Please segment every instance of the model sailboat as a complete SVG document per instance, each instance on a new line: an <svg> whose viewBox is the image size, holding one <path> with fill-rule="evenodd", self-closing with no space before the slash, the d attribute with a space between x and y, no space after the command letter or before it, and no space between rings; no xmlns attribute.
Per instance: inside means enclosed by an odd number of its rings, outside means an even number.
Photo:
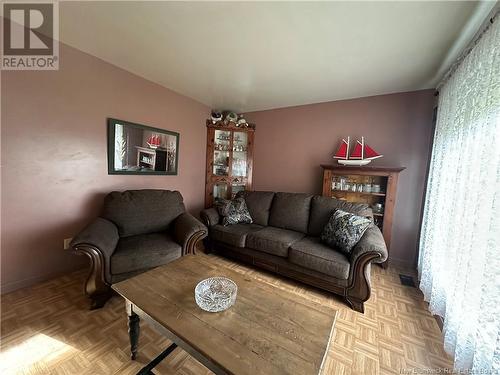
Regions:
<svg viewBox="0 0 500 375"><path fill-rule="evenodd" d="M350 142L350 137L347 137L347 142L344 138L337 152L335 153L334 158L339 159L337 163L344 165L357 166L361 166L369 164L371 160L379 158L384 155L380 155L370 147L364 142L364 137L362 137L361 142L357 141L351 154L349 154Z"/></svg>
<svg viewBox="0 0 500 375"><path fill-rule="evenodd" d="M153 149L159 148L161 144L161 140L159 135L152 134L149 138L147 142L148 146Z"/></svg>

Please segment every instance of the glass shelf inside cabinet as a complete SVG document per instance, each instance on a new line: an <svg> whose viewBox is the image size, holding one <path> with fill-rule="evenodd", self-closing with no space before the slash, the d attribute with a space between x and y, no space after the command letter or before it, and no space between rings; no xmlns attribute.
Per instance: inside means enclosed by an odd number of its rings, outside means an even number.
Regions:
<svg viewBox="0 0 500 375"><path fill-rule="evenodd" d="M231 132L229 131L219 130L215 130L215 135L214 140L215 146L215 150L224 151L230 151L230 144Z"/></svg>
<svg viewBox="0 0 500 375"><path fill-rule="evenodd" d="M233 132L233 150L232 173L233 176L247 176L247 158L248 140L248 136L246 132Z"/></svg>
<svg viewBox="0 0 500 375"><path fill-rule="evenodd" d="M230 143L231 131L215 130L214 144L213 167L213 174L220 176L227 176L229 172Z"/></svg>

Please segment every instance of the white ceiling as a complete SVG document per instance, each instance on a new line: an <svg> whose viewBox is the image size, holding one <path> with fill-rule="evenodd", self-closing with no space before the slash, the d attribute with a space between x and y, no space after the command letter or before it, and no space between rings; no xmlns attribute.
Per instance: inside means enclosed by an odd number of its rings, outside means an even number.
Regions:
<svg viewBox="0 0 500 375"><path fill-rule="evenodd" d="M447 54L476 7L475 2L200 2L119 2L60 2L60 35L63 42L212 107L243 112L436 87L436 74Z"/></svg>

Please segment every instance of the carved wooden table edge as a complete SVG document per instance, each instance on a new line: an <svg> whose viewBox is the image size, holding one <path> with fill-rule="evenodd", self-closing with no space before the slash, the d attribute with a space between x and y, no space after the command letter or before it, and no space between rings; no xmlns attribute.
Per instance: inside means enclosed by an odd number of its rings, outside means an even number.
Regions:
<svg viewBox="0 0 500 375"><path fill-rule="evenodd" d="M141 319L148 323L153 328L173 343L163 351L155 358L140 370L136 375L143 375L154 374L151 370L170 354L178 347L180 347L211 371L218 375L229 375L230 373L225 370L208 358L194 349L187 343L158 322L126 298L122 296L125 300L125 305L128 318L128 330L130 342L131 354L131 359L135 360L137 357L140 333L140 321Z"/></svg>

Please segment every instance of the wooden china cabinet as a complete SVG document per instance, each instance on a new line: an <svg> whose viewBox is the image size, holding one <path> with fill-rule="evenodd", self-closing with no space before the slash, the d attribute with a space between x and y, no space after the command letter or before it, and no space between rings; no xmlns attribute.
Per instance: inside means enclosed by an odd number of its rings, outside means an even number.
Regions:
<svg viewBox="0 0 500 375"><path fill-rule="evenodd" d="M252 183L253 150L255 126L250 124L247 128L243 126L239 127L235 124L231 122L226 125L222 121L214 124L209 120L207 120L207 142L206 175L205 206L207 208L212 206L215 199L218 198L230 199L235 196L237 192L251 189Z"/></svg>
<svg viewBox="0 0 500 375"><path fill-rule="evenodd" d="M397 184L399 173L406 168L398 167L393 168L364 166L360 167L333 165L320 165L323 169L323 187L322 195L352 202L367 203L373 210L375 224L381 229L385 241L390 254L391 235L393 218L396 200ZM386 269L388 265L388 260L381 265Z"/></svg>

